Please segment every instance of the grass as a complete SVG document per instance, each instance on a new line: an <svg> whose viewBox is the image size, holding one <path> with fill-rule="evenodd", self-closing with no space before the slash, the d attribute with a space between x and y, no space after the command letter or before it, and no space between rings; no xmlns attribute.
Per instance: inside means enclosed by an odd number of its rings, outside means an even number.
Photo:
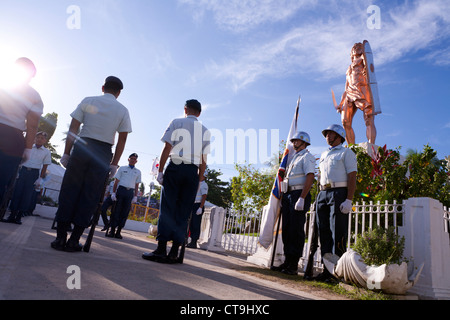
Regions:
<svg viewBox="0 0 450 320"><path fill-rule="evenodd" d="M303 274L299 273L299 275L297 276L286 275L282 273L259 267L244 267L241 271L245 273L248 273L258 277L277 282L282 282L283 284L290 285L294 288L301 290L311 291L321 296L325 296L330 299L335 300L343 299L354 300L391 300L390 296L385 294L368 290L351 285L340 285L337 280L331 283L327 283L315 281L308 281L303 279Z"/></svg>

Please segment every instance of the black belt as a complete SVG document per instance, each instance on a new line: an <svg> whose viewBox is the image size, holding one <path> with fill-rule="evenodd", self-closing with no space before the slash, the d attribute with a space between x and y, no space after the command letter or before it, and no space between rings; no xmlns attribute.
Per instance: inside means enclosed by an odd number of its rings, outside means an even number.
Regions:
<svg viewBox="0 0 450 320"><path fill-rule="evenodd" d="M119 188L123 188L127 190L127 191L134 190L134 188L128 188L121 185L120 184Z"/></svg>
<svg viewBox="0 0 450 320"><path fill-rule="evenodd" d="M28 171L35 171L33 170L39 171L39 169L24 167L26 166L22 166L22 168Z"/></svg>
<svg viewBox="0 0 450 320"><path fill-rule="evenodd" d="M89 142L106 147L112 147L113 145L109 143L102 141L90 138L84 137L80 137L80 140L84 140L84 141L89 143Z"/></svg>

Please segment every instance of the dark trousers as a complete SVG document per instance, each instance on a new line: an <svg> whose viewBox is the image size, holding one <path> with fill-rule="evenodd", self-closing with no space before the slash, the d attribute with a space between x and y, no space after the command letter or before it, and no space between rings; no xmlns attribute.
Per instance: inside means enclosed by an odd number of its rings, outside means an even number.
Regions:
<svg viewBox="0 0 450 320"><path fill-rule="evenodd" d="M158 229L157 240L162 242L173 241L174 243L181 244L184 242L187 230L189 215L191 214L199 184L198 167L192 164L183 164L175 165L172 161L166 169L164 174L163 187L161 193L160 215L158 221Z"/></svg>
<svg viewBox="0 0 450 320"><path fill-rule="evenodd" d="M191 240L194 242L198 241L198 240L200 236L202 218L204 211L204 207L202 210L202 214L198 215L196 213L199 208L201 203L194 203L191 215L190 227L189 228Z"/></svg>
<svg viewBox="0 0 450 320"><path fill-rule="evenodd" d="M333 253L339 256L346 252L348 233L348 214L341 213L340 206L345 200L347 196L347 188L335 188L319 192L317 203L317 219L319 234L321 253L323 257L327 253Z"/></svg>
<svg viewBox="0 0 450 320"><path fill-rule="evenodd" d="M128 189L122 186L118 186L116 194L117 200L113 211L111 215L111 223L110 227L113 229L117 227L121 229L125 226L130 210L131 206L131 202L134 196L134 189Z"/></svg>
<svg viewBox="0 0 450 320"><path fill-rule="evenodd" d="M19 176L15 184L14 190L10 205L10 209L13 214L19 212L23 214L29 211L35 190L34 185L35 181L39 178L40 169L31 169L24 167L22 167L19 172Z"/></svg>
<svg viewBox="0 0 450 320"><path fill-rule="evenodd" d="M311 197L310 192L306 197L303 211L295 211L295 205L301 194L302 190L296 190L283 194L281 211L282 219L282 234L283 248L286 259L298 264L299 259L303 254L303 249L305 241L305 235L304 226L306 219L306 212L310 211Z"/></svg>
<svg viewBox="0 0 450 320"><path fill-rule="evenodd" d="M108 225L108 221L107 212L108 208L112 206L113 204L113 200L112 202L111 196L108 196L103 202L101 210L101 215L104 225L106 226Z"/></svg>
<svg viewBox="0 0 450 320"><path fill-rule="evenodd" d="M2 124L0 124L0 195L0 204L2 204L8 188L16 178L17 171L22 158L23 153L25 149L25 140L22 131Z"/></svg>
<svg viewBox="0 0 450 320"><path fill-rule="evenodd" d="M59 198L59 207L56 213L56 221L66 225L71 223L82 228L87 228L104 193L105 183L109 173L109 165L112 158L111 145L91 139L84 139L84 141L78 141L74 146L62 183Z"/></svg>

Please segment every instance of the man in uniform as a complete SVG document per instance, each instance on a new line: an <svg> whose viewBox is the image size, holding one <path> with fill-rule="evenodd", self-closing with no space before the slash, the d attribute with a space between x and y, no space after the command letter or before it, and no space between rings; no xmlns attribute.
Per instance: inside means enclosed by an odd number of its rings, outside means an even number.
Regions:
<svg viewBox="0 0 450 320"><path fill-rule="evenodd" d="M105 235L108 237L114 237L122 240L121 231L126 223L131 206L132 203L136 203L139 184L141 183L141 171L135 167L137 161L138 155L134 153L128 157L129 165L120 167L115 176L115 180L111 197L112 201L116 201L115 207L111 214L110 231Z"/></svg>
<svg viewBox="0 0 450 320"><path fill-rule="evenodd" d="M122 81L115 76L106 77L102 90L104 94L100 96L85 98L71 115L72 119L66 141L64 154L60 163L67 168L61 187L59 199L59 207L56 213L57 229L56 240L51 243L51 247L57 250L63 250L68 252L81 251L82 247L78 242L85 229L89 226L98 204L103 195L108 175L114 175L117 170L117 166L124 149L128 134L132 131L128 109L117 101L123 87ZM67 232L71 224L75 224L70 238L66 242ZM116 132L118 132L118 140L113 157L112 153Z"/></svg>
<svg viewBox="0 0 450 320"><path fill-rule="evenodd" d="M197 242L200 236L201 228L202 217L204 212L206 199L208 191L208 186L205 180L206 173L200 178L200 182L196 196L191 215L190 225L189 227L191 242L186 246L189 248L197 248Z"/></svg>
<svg viewBox="0 0 450 320"><path fill-rule="evenodd" d="M161 139L165 144L160 157L160 164L157 180L162 186L160 212L158 223L158 232L157 236L158 246L155 251L143 254L142 258L153 261L167 263L178 263L178 249L185 240L189 218L195 199L199 184L199 177L203 176L206 166L206 156L209 152L210 134L206 127L197 120L201 112L201 104L196 100L187 100L184 108L185 118L176 119L172 121ZM167 256L167 241L174 241L171 250ZM165 164L170 156L170 162L163 173Z"/></svg>
<svg viewBox="0 0 450 320"><path fill-rule="evenodd" d="M346 148L342 145L345 141L345 130L339 125L335 124L322 131L322 133L330 147L322 153L319 166L320 172L320 191L317 202L317 216L320 244L322 258L327 253L331 253L340 256L346 251L348 230L348 214L352 209L352 202L356 186L357 162L355 153L351 149ZM332 276L325 268L324 272L316 277L316 279L325 281Z"/></svg>
<svg viewBox="0 0 450 320"><path fill-rule="evenodd" d="M293 275L297 275L298 269L298 265L300 258L303 254L303 248L305 240L304 226L306 219L306 212L310 210L311 199L310 190L314 181L315 163L315 159L306 148L310 145L310 136L305 132L296 132L292 138L291 141L296 152L291 161L284 177L282 191L283 191L281 211L282 219L282 237L285 260L279 267L272 267L272 270L280 271L286 274Z"/></svg>
<svg viewBox="0 0 450 320"><path fill-rule="evenodd" d="M20 162L29 158L36 134L40 117L43 112L43 102L38 92L28 84L36 74L36 68L32 61L27 58L20 58L15 61L16 73L23 75L21 81L10 88L4 89L0 89L0 188L0 203L6 207L6 201L9 199L4 199L6 192L15 179ZM23 132L25 132L25 139L23 133Z"/></svg>
<svg viewBox="0 0 450 320"><path fill-rule="evenodd" d="M28 160L22 163L15 186L10 206L11 213L6 222L20 224L22 216L27 213L31 206L31 202L35 192L35 188L40 188L41 185L46 174L47 168L51 163L51 152L43 146L47 141L47 132L38 132Z"/></svg>

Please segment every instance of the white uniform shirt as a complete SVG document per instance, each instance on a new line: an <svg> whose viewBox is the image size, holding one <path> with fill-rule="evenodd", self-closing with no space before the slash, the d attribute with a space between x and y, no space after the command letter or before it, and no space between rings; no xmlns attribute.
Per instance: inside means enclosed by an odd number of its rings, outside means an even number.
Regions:
<svg viewBox="0 0 450 320"><path fill-rule="evenodd" d="M288 178L288 186L292 186L303 185L306 183L306 175L310 173L314 174L315 170L315 164L316 162L314 157L306 148L296 153L290 163L286 175L287 180Z"/></svg>
<svg viewBox="0 0 450 320"><path fill-rule="evenodd" d="M107 93L101 96L91 97L85 98L71 115L71 117L79 121L83 124L79 135L82 138L89 138L108 143L114 145L115 136L116 132L132 132L132 128L129 113L127 108L117 101L114 95Z"/></svg>
<svg viewBox="0 0 450 320"><path fill-rule="evenodd" d="M201 203L203 195L206 195L208 192L208 186L206 182L207 181L201 181L199 185L199 187L196 195L195 202L196 203Z"/></svg>
<svg viewBox="0 0 450 320"><path fill-rule="evenodd" d="M355 153L351 149L343 147L341 144L322 153L319 166L320 170L320 184L323 185L330 183L348 182L348 174L357 171L357 162Z"/></svg>
<svg viewBox="0 0 450 320"><path fill-rule="evenodd" d="M39 115L42 115L44 106L41 98L38 92L29 85L19 87L9 90L0 90L0 123L23 131L26 131L26 122L27 114L31 111Z"/></svg>
<svg viewBox="0 0 450 320"><path fill-rule="evenodd" d="M115 176L115 178L119 180L118 186L121 186L134 189L136 184L141 182L141 171L135 167L133 168L127 165L128 166L123 166L119 168Z"/></svg>
<svg viewBox="0 0 450 320"><path fill-rule="evenodd" d="M51 153L49 150L42 146L39 148L36 147L36 145L33 145L29 159L22 164L24 167L32 169L41 169L43 165L49 165L52 163L51 160Z"/></svg>
<svg viewBox="0 0 450 320"><path fill-rule="evenodd" d="M188 116L185 118L180 118L172 121L161 139L162 142L166 142L172 145L173 147L170 153L170 157L175 164L185 163L186 164L194 164L198 166L201 162L202 155L210 153L210 139L211 139L209 130L199 122L195 116Z"/></svg>

